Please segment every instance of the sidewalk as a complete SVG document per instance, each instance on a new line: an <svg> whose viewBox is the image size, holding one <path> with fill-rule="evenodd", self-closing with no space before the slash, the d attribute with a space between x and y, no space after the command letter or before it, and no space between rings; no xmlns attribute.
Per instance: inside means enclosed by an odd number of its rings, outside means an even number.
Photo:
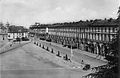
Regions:
<svg viewBox="0 0 120 78"><path fill-rule="evenodd" d="M88 53L88 56L86 52L83 54L84 51L78 52L81 50L75 50L74 48L73 52L73 56L71 58L71 52L69 48L65 47L62 47L64 46L56 43L43 41L41 40L35 40L34 42L33 40L33 44L35 41L37 44L41 44L43 46L44 44L44 47L47 47L51 49L52 47L54 50L56 54L59 50L60 52L60 54L63 55L67 54L70 59L75 61L80 64L81 64L82 60L83 60L85 64L89 64L92 66L90 67L95 67L107 64L107 62L99 59L96 59L94 55L93 57L92 53L90 57Z"/></svg>
<svg viewBox="0 0 120 78"><path fill-rule="evenodd" d="M105 60L103 56L96 57L99 55L95 54L89 52L83 51L79 49L73 49L73 52L82 53L80 54L88 55L86 56L92 57L96 59L101 60L107 62L106 58ZM63 47L63 45L51 42L44 41L42 42L51 43L51 45L57 46L63 48L70 50L69 48L65 47ZM41 39L41 41L42 41L42 40Z"/></svg>

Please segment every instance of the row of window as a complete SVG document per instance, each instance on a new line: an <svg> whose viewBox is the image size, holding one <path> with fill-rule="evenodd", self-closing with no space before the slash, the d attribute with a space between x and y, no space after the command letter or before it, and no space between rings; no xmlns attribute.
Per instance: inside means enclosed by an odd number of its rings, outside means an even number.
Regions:
<svg viewBox="0 0 120 78"><path fill-rule="evenodd" d="M28 33L8 33L8 39L11 38L11 39L19 37L24 37L28 36Z"/></svg>
<svg viewBox="0 0 120 78"><path fill-rule="evenodd" d="M117 32L117 28L109 27L105 28L107 27L93 27L95 28L92 27L90 28L60 28L50 29L52 28L48 29L49 32L54 31L58 32L59 31L64 31L67 32L65 31L76 32L108 32L112 33L113 32Z"/></svg>
<svg viewBox="0 0 120 78"><path fill-rule="evenodd" d="M51 29L53 28L48 28L44 29L46 28L40 29L34 29L34 31L30 30L33 32L39 33L43 33L48 32L48 33L55 32L79 32L77 33L82 32L93 32L98 33L96 32L103 33L116 33L117 32L117 28L109 27L105 28L107 27L93 27L95 28L92 27L90 28L57 28Z"/></svg>
<svg viewBox="0 0 120 78"><path fill-rule="evenodd" d="M31 30L31 32L38 33L43 33L41 34L46 33L48 33L50 35L55 35L69 37L76 37L74 38L78 37L81 38L85 38L93 40L107 41L111 41L114 36L115 35L113 34L117 32L117 28L111 27L91 27L81 28L73 27L75 28L71 27L65 28L67 27L63 28L44 28ZM108 34L102 34L104 33L110 33Z"/></svg>
<svg viewBox="0 0 120 78"><path fill-rule="evenodd" d="M98 34L86 33L82 33L78 34L74 33L59 33L51 32L50 35L55 35L67 37L75 37L76 38L77 37L82 39L83 38L94 40L107 41L111 41L113 39L114 35L106 34Z"/></svg>

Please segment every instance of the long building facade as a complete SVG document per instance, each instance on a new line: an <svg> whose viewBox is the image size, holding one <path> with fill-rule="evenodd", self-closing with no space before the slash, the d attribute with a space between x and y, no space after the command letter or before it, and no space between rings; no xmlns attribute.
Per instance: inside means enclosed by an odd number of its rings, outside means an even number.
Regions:
<svg viewBox="0 0 120 78"><path fill-rule="evenodd" d="M105 23L97 22L99 23L83 22L78 22L80 23L64 24L52 24L42 25L38 24L40 25L35 24L37 25L32 25L30 28L30 35L36 36L37 38L47 40L45 41L50 41L61 44L65 46L72 47L85 51L92 52L90 53L98 54L103 56L108 53L104 53L110 48L109 45L112 41L113 39L117 37L119 28L119 25L117 23L109 22Z"/></svg>

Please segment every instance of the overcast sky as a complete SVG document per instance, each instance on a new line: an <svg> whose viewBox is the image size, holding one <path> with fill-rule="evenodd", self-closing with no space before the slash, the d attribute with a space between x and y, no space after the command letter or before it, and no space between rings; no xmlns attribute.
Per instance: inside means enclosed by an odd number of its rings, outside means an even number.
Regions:
<svg viewBox="0 0 120 78"><path fill-rule="evenodd" d="M109 17L115 18L117 17L117 13L118 7L120 3L120 0L0 0L0 21L6 22L7 21L8 21L13 24L19 25L23 25L29 27L30 24L34 24L34 22L47 23L65 22L74 21L84 20L88 19L105 18L111 18Z"/></svg>

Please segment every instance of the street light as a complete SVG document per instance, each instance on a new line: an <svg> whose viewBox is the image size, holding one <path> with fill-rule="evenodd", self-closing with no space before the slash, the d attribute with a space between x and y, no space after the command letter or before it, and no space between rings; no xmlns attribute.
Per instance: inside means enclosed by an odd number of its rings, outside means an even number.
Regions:
<svg viewBox="0 0 120 78"><path fill-rule="evenodd" d="M73 57L73 53L72 46L71 44L71 59Z"/></svg>
<svg viewBox="0 0 120 78"><path fill-rule="evenodd" d="M72 47L74 44L73 45L71 40L71 45L70 49L71 55L71 59L73 56L73 52Z"/></svg>

